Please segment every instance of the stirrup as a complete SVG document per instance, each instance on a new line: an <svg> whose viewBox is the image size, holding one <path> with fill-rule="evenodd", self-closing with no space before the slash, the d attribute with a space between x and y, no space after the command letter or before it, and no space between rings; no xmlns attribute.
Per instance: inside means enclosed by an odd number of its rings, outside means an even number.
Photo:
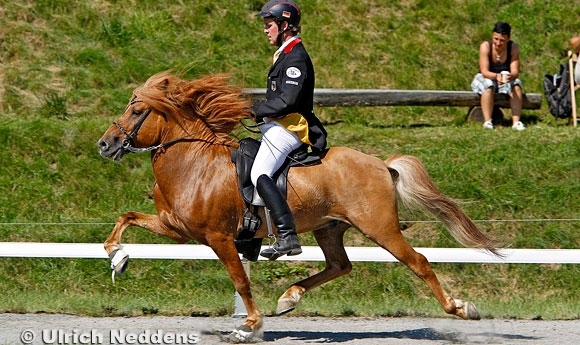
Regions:
<svg viewBox="0 0 580 345"><path fill-rule="evenodd" d="M278 242L277 241L274 245L260 252L260 255L267 258L272 261L275 260L284 255L293 256L298 255L302 253L302 250L300 245L298 245L298 247L291 248L287 250L280 251L277 247Z"/></svg>

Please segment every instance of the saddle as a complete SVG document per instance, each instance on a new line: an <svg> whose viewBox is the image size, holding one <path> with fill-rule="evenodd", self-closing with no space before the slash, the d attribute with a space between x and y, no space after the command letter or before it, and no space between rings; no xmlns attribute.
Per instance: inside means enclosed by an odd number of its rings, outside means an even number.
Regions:
<svg viewBox="0 0 580 345"><path fill-rule="evenodd" d="M260 142L252 138L244 138L239 141L239 148L231 151L231 161L235 164L238 177L238 187L241 195L246 205L246 209L242 218L242 222L238 232L236 243L239 252L243 254L249 261L257 261L257 251L254 256L254 247L261 245L262 239L254 239L255 233L261 224L261 220L258 214L258 208L264 206L262 200L254 200L255 192L255 188L251 182L250 173L257 153L260 146ZM289 169L294 166L312 166L320 163L324 152L312 151L308 152L308 145L304 144L299 148L289 154L286 160L279 170L272 177L284 197L287 197L287 177ZM248 249L244 247L251 247L251 254L247 253Z"/></svg>

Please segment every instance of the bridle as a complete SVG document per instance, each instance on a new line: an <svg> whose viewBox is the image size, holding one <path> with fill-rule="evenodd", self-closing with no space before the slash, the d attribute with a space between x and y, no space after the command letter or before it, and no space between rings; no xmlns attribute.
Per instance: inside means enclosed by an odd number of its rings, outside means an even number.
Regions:
<svg viewBox="0 0 580 345"><path fill-rule="evenodd" d="M136 153L153 151L158 149L164 147L171 145L177 142L185 139L190 136L189 134L183 137L153 146L142 148L135 147L132 140L136 137L138 132L149 115L153 109L149 108L142 114L140 120L134 127L130 133L126 130L119 124L116 122L112 122L126 137L122 142L122 149L127 152ZM140 99L136 98L129 103L127 107L128 108L132 105L139 102L144 102Z"/></svg>
<svg viewBox="0 0 580 345"><path fill-rule="evenodd" d="M127 137L122 141L122 149L129 152L137 152L150 151L156 148L147 148L143 149L132 146L134 136L135 137L150 113L151 113L151 107L142 114L141 118L130 133L126 130L119 124L116 121L112 123ZM143 102L139 99L133 99L126 108L128 108L138 102Z"/></svg>
<svg viewBox="0 0 580 345"><path fill-rule="evenodd" d="M127 137L122 142L122 149L126 152L136 153L154 151L158 149L170 146L181 141L195 141L204 142L208 144L217 144L225 146L231 146L227 143L215 143L214 141L198 138L190 138L194 135L189 133L179 138L175 139L153 146L142 148L135 147L132 140L137 136L138 132L153 109L149 108L141 115L141 118L130 133L115 121L113 124ZM144 101L135 97L127 106L127 110L132 105L139 102L143 102Z"/></svg>

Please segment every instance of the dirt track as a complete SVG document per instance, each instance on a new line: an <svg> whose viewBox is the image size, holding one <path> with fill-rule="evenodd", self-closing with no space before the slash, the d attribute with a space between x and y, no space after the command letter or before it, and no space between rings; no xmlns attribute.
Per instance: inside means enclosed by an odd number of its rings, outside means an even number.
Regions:
<svg viewBox="0 0 580 345"><path fill-rule="evenodd" d="M575 345L580 343L580 320L566 321L496 320L467 321L451 318L436 319L432 318L324 318L279 317L265 319L264 338L262 344L285 345L331 343L351 345L403 344L407 345L430 344L498 344ZM244 320L237 318L216 318L170 317L95 318L66 315L36 314L0 314L0 345L57 343L78 344L94 343L99 344L223 344L220 336L228 333Z"/></svg>

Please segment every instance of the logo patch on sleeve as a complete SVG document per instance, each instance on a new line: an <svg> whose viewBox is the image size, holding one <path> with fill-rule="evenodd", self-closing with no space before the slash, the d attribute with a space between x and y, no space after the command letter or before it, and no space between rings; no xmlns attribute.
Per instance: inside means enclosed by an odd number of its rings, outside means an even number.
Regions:
<svg viewBox="0 0 580 345"><path fill-rule="evenodd" d="M299 78L301 75L301 70L295 67L289 67L286 71L286 75L290 78Z"/></svg>

